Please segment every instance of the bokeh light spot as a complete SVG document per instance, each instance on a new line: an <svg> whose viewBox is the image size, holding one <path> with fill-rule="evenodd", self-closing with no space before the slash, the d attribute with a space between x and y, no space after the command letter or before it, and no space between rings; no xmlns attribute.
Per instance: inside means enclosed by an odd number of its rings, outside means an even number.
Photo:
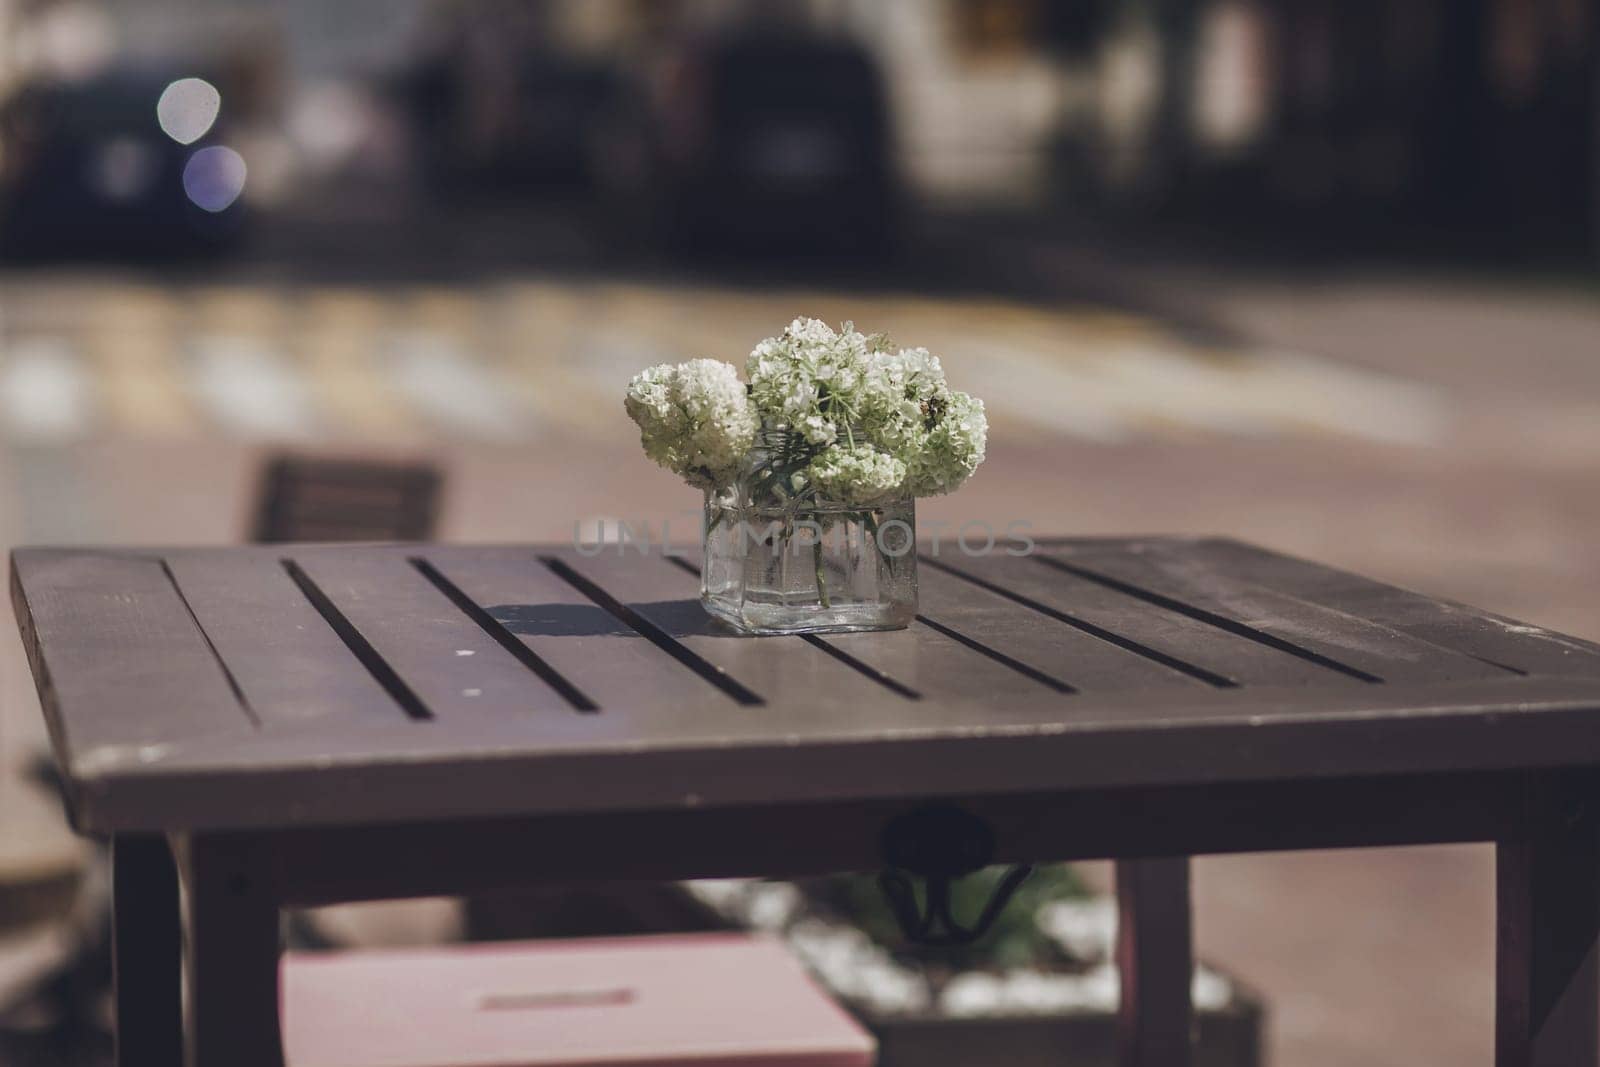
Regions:
<svg viewBox="0 0 1600 1067"><path fill-rule="evenodd" d="M182 178L185 193L192 202L204 210L215 213L225 210L237 200L244 188L247 170L243 157L233 149L219 144L197 150L185 165Z"/></svg>
<svg viewBox="0 0 1600 1067"><path fill-rule="evenodd" d="M220 111L221 99L219 91L208 82L199 78L191 77L177 80L169 84L161 94L156 107L158 123L165 133L180 144L190 144L200 139L212 128Z"/></svg>

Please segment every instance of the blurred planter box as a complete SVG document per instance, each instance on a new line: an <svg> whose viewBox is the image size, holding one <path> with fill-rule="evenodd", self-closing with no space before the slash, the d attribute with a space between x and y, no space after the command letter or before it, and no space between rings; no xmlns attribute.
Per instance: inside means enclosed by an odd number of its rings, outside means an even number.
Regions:
<svg viewBox="0 0 1600 1067"><path fill-rule="evenodd" d="M986 1067L997 1064L1018 1067L1116 1067L1116 1014L1100 1009L1069 1009L1042 1015L949 1016L936 1011L920 1016L879 1016L853 1008L855 1015L879 1041L879 1067ZM1224 1008L1197 1013L1198 1040L1193 1061L1196 1067L1259 1067L1262 1012L1256 1001L1242 997Z"/></svg>
<svg viewBox="0 0 1600 1067"><path fill-rule="evenodd" d="M837 885L733 880L687 883L685 890L717 917L734 925L778 934L823 985L871 1031L879 1041L879 1067L1115 1067L1118 978L1111 960L1116 921L1114 901L1100 896L1045 897L1030 922L1033 938L1049 948L1022 966L939 964L889 949L869 934L873 917L840 918ZM1264 1011L1259 999L1236 981L1201 964L1193 985L1197 1026L1196 1067L1260 1067Z"/></svg>

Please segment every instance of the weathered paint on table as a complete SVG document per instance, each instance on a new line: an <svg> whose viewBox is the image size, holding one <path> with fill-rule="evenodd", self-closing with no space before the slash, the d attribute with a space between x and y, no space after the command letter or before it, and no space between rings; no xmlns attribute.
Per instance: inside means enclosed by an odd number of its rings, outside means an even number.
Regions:
<svg viewBox="0 0 1600 1067"><path fill-rule="evenodd" d="M1126 1060L1171 1063L1187 1044L1187 871L1175 857L1214 851L1468 840L1500 842L1499 1063L1594 1063L1593 955L1600 900L1592 771L1600 762L1600 647L1222 539L1144 538L1045 542L1031 555L924 554L919 620L905 632L755 639L722 630L699 609L693 561L624 549L387 545L158 550L24 549L13 555L13 594L78 827L116 836L120 976L147 961L161 979L124 984L125 1039L169 1049L179 1026L173 889L152 841L170 840L189 888L189 1052L194 1063L277 1063L276 909L285 904L509 887L538 881L797 873L878 867L885 823L929 801L960 804L994 828L999 859L1121 858Z"/></svg>

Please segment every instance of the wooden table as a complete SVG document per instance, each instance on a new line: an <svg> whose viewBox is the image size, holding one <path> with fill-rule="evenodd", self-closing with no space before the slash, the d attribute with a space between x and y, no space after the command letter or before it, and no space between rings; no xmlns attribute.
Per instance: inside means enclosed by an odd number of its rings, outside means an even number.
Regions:
<svg viewBox="0 0 1600 1067"><path fill-rule="evenodd" d="M693 563L657 553L431 546L273 547L156 551L26 549L13 555L13 596L79 829L113 838L119 1049L122 1064L179 1063L185 1028L180 996L180 944L187 953L189 1063L209 1066L278 1065L278 910L285 906L519 887L541 882L800 874L881 868L885 825L931 802L957 806L988 824L1001 860L1120 859L1123 1061L1171 1066L1187 1060L1190 1030L1187 859L1193 853L1486 840L1498 844L1497 1063L1595 1063L1594 951L1600 918L1600 848L1593 768L1600 763L1600 647L1229 541L1160 538L1044 543L1031 555L923 556L920 620L906 632L750 639L717 630L699 608Z"/></svg>

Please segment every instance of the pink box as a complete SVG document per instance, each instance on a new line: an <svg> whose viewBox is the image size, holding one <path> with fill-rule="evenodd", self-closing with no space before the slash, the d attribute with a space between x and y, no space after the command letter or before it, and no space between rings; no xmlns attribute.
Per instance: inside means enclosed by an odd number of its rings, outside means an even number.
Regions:
<svg viewBox="0 0 1600 1067"><path fill-rule="evenodd" d="M783 947L770 939L737 933L450 946L423 950L367 950L332 953L289 953L282 967L284 1035L288 1067L871 1067L875 1059L875 1040L818 988Z"/></svg>

